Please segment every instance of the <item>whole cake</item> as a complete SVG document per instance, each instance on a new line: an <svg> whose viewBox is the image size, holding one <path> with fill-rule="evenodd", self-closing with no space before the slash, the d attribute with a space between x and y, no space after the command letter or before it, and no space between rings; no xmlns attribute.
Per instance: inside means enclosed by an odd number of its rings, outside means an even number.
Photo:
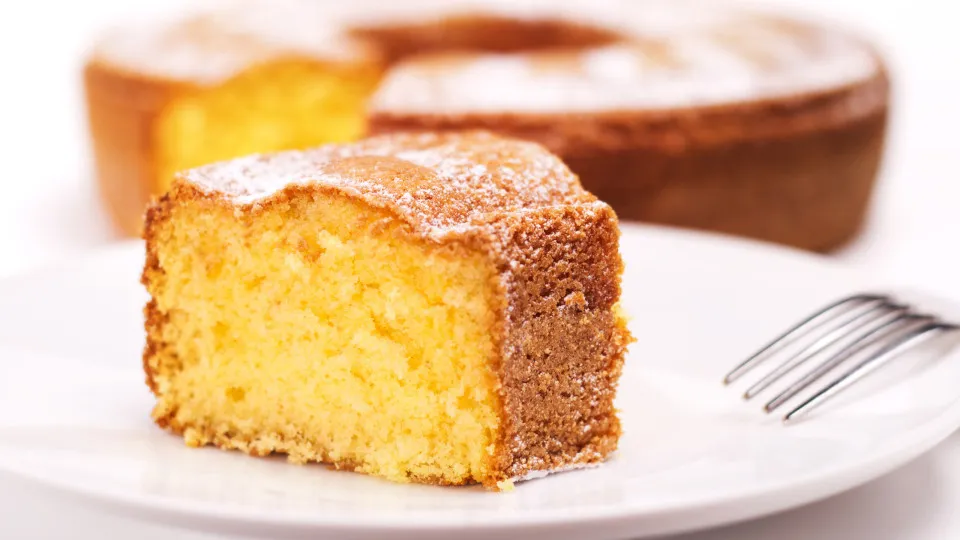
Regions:
<svg viewBox="0 0 960 540"><path fill-rule="evenodd" d="M602 463L616 448L621 428L613 402L630 336L619 308L622 264L615 211L589 193L562 162L539 145L480 132L440 134L395 134L353 143L246 157L178 173L170 189L146 214L147 257L142 280L152 298L145 309L147 340L143 361L148 383L157 399L152 418L194 446L210 444L255 455L285 453L293 462L323 462L396 481L456 485L477 483L501 490L517 479Z"/></svg>
<svg viewBox="0 0 960 540"><path fill-rule="evenodd" d="M533 0L519 1L419 0L406 2L282 3L244 4L143 27L124 26L97 44L85 74L98 174L109 207L125 231L135 234L148 196L164 192L174 171L254 151L296 148L394 131L483 129L538 142L562 158L590 191L613 206L620 218L730 233L825 252L854 238L864 220L883 155L890 87L883 61L870 45L838 28L718 2L631 0Z"/></svg>

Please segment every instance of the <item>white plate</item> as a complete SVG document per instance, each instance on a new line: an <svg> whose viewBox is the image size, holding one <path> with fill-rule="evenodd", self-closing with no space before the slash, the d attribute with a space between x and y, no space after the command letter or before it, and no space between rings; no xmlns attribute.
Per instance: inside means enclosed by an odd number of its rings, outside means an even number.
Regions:
<svg viewBox="0 0 960 540"><path fill-rule="evenodd" d="M143 253L140 243L121 244L65 265L0 283L0 468L118 513L206 531L286 538L379 538L390 532L392 538L526 538L631 538L703 528L759 516L817 500L874 479L930 449L960 425L960 358L955 354L937 363L906 357L857 393L822 409L807 421L787 428L719 382L726 369L788 325L826 301L870 286L870 280L835 267L824 259L768 246L714 236L643 227L625 227L622 246L627 262L625 297L639 341L633 348L621 383L620 403L626 430L618 456L600 468L566 473L520 484L514 492L495 494L476 489L399 485L360 475L285 464L282 459L257 459L212 449L187 449L177 438L160 431L147 418L152 402L141 373L141 307L146 297L138 282Z"/></svg>

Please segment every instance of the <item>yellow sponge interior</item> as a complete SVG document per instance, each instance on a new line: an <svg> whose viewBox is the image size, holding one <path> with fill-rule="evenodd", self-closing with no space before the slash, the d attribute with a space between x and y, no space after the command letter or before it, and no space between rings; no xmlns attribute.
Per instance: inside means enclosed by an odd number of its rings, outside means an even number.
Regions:
<svg viewBox="0 0 960 540"><path fill-rule="evenodd" d="M326 143L356 140L365 131L365 105L380 78L380 67L372 65L337 66L305 61L286 61L266 64L250 69L221 85L180 92L162 110L154 126L157 192L167 191L175 172L214 162L259 152L306 148Z"/></svg>
<svg viewBox="0 0 960 540"><path fill-rule="evenodd" d="M168 321L158 330L162 353L151 364L159 395L154 415L180 427L189 445L215 444L256 454L284 452L295 462L329 461L396 481L421 480L455 484L479 481L489 476L500 423L495 373L495 273L487 259L466 249L433 245L403 235L404 226L384 212L339 196L314 194L267 206L255 219L235 217L231 208L200 200L177 205L152 234L162 271L148 271L149 290Z"/></svg>

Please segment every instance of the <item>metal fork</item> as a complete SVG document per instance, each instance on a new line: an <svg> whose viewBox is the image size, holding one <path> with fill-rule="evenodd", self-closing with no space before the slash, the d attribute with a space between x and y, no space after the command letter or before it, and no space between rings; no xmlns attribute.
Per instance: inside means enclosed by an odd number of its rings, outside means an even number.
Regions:
<svg viewBox="0 0 960 540"><path fill-rule="evenodd" d="M943 333L958 330L960 326L943 320L935 315L918 311L912 306L889 295L876 293L860 293L838 300L820 309L792 327L742 362L725 376L723 383L729 385L768 360L781 357L780 363L746 390L743 396L745 400L753 399L789 374L818 357L824 357L821 361L769 400L762 408L769 414L837 368L846 367L842 372L785 415L783 421L791 424L899 355ZM791 344L797 344L800 350L785 352Z"/></svg>

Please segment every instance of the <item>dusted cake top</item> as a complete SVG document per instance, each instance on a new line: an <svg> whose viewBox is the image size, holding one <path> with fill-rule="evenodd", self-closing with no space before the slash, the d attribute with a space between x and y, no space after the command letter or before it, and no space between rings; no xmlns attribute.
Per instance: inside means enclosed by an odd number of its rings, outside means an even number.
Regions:
<svg viewBox="0 0 960 540"><path fill-rule="evenodd" d="M748 10L721 2L686 0L407 0L401 2L284 0L267 2L242 2L229 8L213 9L161 23L123 27L101 43L95 54L100 60L146 75L195 84L215 84L259 63L290 57L306 57L326 61L361 61L395 56L396 42L354 36L372 28L410 34L415 39L433 39L433 51L466 48L472 52L442 59L414 56L391 68L372 102L374 110L390 112L564 112L679 108L773 98L834 88L869 79L881 71L880 61L868 46L838 30ZM557 21L595 28L614 36L613 43L577 44L563 52L534 52L543 45L533 31L529 37L514 24L533 24L539 21ZM470 21L513 21L514 26L502 28L515 41L531 40L514 52L499 54L477 50L460 30L470 27ZM492 27L474 34L486 41L499 31ZM564 43L564 33L550 35L550 44ZM463 26L445 35L445 21Z"/></svg>
<svg viewBox="0 0 960 540"><path fill-rule="evenodd" d="M458 114L463 113L554 113L617 110L657 110L717 105L776 98L828 90L869 80L880 72L881 63L869 46L837 30L712 2L641 0L601 11L608 20L599 24L622 35L622 41L571 51L529 51L494 54L462 53L410 58L389 70L371 104L375 112ZM571 21L597 23L596 7L582 3L584 13Z"/></svg>
<svg viewBox="0 0 960 540"><path fill-rule="evenodd" d="M313 186L329 188L363 199L372 205L393 210L421 233L436 237L481 225L496 215L546 207L583 204L607 207L582 188L578 179L559 159L537 144L501 137L480 130L465 133L384 135L351 144L322 146L316 149L250 156L197 168L181 174L178 181L186 181L209 193L221 195L237 205L253 205L291 186Z"/></svg>
<svg viewBox="0 0 960 540"><path fill-rule="evenodd" d="M204 85L218 84L258 64L284 58L311 58L319 61L348 62L377 58L377 54L369 47L345 35L342 27L330 23L330 11L334 3L292 0L234 2L229 5L208 4L203 8L127 23L106 33L94 49L93 55L96 60L133 72L181 83Z"/></svg>

